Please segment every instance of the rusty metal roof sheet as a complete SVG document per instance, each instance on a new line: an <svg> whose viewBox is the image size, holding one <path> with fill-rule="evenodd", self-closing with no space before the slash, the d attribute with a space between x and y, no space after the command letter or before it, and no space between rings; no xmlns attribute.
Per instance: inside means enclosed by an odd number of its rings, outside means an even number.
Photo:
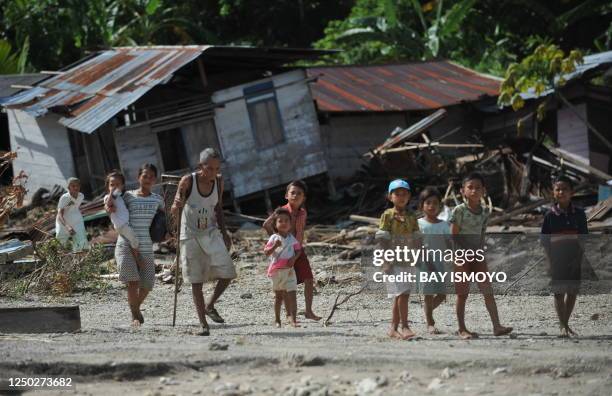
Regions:
<svg viewBox="0 0 612 396"><path fill-rule="evenodd" d="M203 61L210 67L225 70L229 67L240 68L277 66L301 59L315 58L334 51L285 48L261 48L242 46L217 46L194 45L182 46L122 47L110 49L90 56L70 67L59 75L46 79L30 89L0 100L0 105L23 110L35 117L41 116L52 110L65 116L58 121L69 128L90 134L122 110L137 100L156 85L166 83L177 70L194 60L206 51Z"/></svg>
<svg viewBox="0 0 612 396"><path fill-rule="evenodd" d="M10 108L19 108L34 116L41 116L50 111L56 111L67 115L58 121L67 127L86 133L91 133L123 109L133 103L156 85L167 82L173 73L198 57L209 46L188 46L186 47L142 47L120 48L104 51L47 80L43 81L35 87L4 100L2 104Z"/></svg>
<svg viewBox="0 0 612 396"><path fill-rule="evenodd" d="M481 74L448 61L430 61L414 63L362 66L315 67L307 69L309 77L319 77L311 86L313 95L319 110L327 112L373 112L396 111L430 110L465 102L476 101L486 95L497 96L501 79Z"/></svg>
<svg viewBox="0 0 612 396"><path fill-rule="evenodd" d="M22 74L4 75L0 75L0 98L8 97L22 90L18 88L14 88L11 86L26 85L31 85L36 83L48 77L47 75L36 73L32 73L30 74Z"/></svg>

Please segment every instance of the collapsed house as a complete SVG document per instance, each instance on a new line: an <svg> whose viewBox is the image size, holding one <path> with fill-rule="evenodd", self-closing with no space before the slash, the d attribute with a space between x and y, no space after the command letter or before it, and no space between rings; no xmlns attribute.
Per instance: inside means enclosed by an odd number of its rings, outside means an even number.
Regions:
<svg viewBox="0 0 612 396"><path fill-rule="evenodd" d="M0 75L0 98L8 97L17 93L24 88L32 85L45 78L45 75L38 73L33 73L29 74ZM0 151L4 152L8 152L11 150L8 117L7 113L3 111L0 111ZM12 176L13 176L11 167L7 171L3 173L0 179L1 184L6 185L11 183Z"/></svg>
<svg viewBox="0 0 612 396"><path fill-rule="evenodd" d="M527 105L518 112L496 106L500 79L475 72L445 60L369 66L287 67L299 60L315 59L326 52L304 49L281 49L210 46L126 47L98 52L1 101L8 114L11 149L19 154L12 166L29 174L28 191L62 185L70 175L81 178L85 192L94 197L102 191L104 175L113 168L122 170L130 184L134 184L138 167L145 162L156 164L162 173L183 174L196 166L199 152L206 147L215 147L223 154L223 170L229 195L238 211L242 200L265 197L266 207L271 208L270 192L279 191L292 179L321 177L332 195L336 188L372 162L363 154L386 154L384 169L367 176L374 181L396 176L426 179L447 177L449 162L487 148L503 147L512 141L519 152L527 153L544 130L570 155L582 155L587 163L607 174L610 169L609 154L582 122L576 122L577 112L552 99L543 122L537 122L533 112L539 100L526 94ZM585 63L570 77L564 93L589 120L609 136L610 87L591 84L592 74L610 66L611 52L585 57ZM426 147L394 147L393 138L409 141L417 136ZM519 119L524 127L516 130Z"/></svg>
<svg viewBox="0 0 612 396"><path fill-rule="evenodd" d="M500 80L465 68L450 61L435 61L367 66L348 66L308 68L309 76L319 78L311 85L319 115L322 143L331 164L330 174L337 177L350 177L363 163L362 155L378 145L387 138L392 131L404 129L441 108L446 110L445 118L428 129L432 138L438 138L458 127L465 131L479 130L482 117L473 106L483 101L494 101L498 95Z"/></svg>
<svg viewBox="0 0 612 396"><path fill-rule="evenodd" d="M315 58L327 52L312 50L264 49L245 47L186 46L182 47L141 47L117 48L95 53L34 86L3 101L8 112L11 146L19 155L13 164L15 171L24 170L30 177L28 185L29 191L64 183L69 176L79 176L86 194L96 195L102 191L105 174L113 169L122 169L130 185L136 181L138 167L144 163L153 163L164 173L183 173L197 166L199 152L205 147L216 147L224 156L223 171L228 177L228 189L235 199L291 181L324 173L327 168L320 148L317 117L304 70L282 67L298 60ZM270 166L272 162L283 166Z"/></svg>
<svg viewBox="0 0 612 396"><path fill-rule="evenodd" d="M444 61L372 67L304 68L282 66L296 61L319 57L324 51L239 47L189 46L185 47L140 47L116 48L94 54L17 94L2 101L8 113L11 147L19 154L12 166L29 174L28 188L30 192L64 183L67 178L75 175L81 179L85 192L95 196L102 190L104 174L113 169L122 169L129 183L135 183L137 167L146 162L155 163L162 172L179 174L195 168L199 151L210 146L220 150L224 159L223 168L234 203L258 193L269 197L268 192L294 179L326 175L330 181L353 174L361 165L361 154L394 128L409 125L425 113L441 106L454 106L496 95L498 81ZM463 124L470 118L469 113L457 110L457 115L449 118Z"/></svg>

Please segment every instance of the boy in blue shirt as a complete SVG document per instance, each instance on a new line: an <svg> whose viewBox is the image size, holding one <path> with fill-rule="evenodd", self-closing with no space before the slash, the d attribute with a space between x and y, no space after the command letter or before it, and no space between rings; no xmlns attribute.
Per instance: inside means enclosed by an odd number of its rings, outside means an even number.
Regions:
<svg viewBox="0 0 612 396"><path fill-rule="evenodd" d="M588 233L586 214L583 209L574 206L571 201L573 194L573 186L571 180L565 176L560 176L553 182L553 197L555 201L549 212L545 215L541 231L542 237L542 242L550 267L556 312L560 323L560 337L576 336L576 334L569 326L569 320L576 302L581 276L583 251L579 235Z"/></svg>

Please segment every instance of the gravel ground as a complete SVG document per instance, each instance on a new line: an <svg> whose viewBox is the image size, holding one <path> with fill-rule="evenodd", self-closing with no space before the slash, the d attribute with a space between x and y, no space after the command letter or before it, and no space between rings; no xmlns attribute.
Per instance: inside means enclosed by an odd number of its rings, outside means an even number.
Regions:
<svg viewBox="0 0 612 396"><path fill-rule="evenodd" d="M573 327L581 336L571 339L559 339L551 296L499 296L497 300L503 324L515 327L514 335L497 338L492 336L490 323L481 296L475 295L468 300L467 319L469 328L482 334L478 340L462 341L452 334L456 328L453 295L435 313L442 335L427 335L420 296L411 296L410 313L413 328L423 338L412 341L391 340L385 335L390 317L390 302L384 295L368 293L356 296L335 313L332 324L327 327L312 321L302 320L300 328L273 328L273 297L261 260L251 255L238 263L239 277L229 288L216 307L228 323L221 325L211 324L211 337L200 337L195 334L199 328L189 290L185 286L178 297L177 327L171 327L173 286L157 283L144 306L145 323L141 329L131 329L125 291L120 283L112 281L104 294L80 294L60 300L35 297L19 300L0 299L0 306L80 304L82 331L77 334L0 334L0 373L4 376L56 376L73 377L73 390L38 390L36 394L173 395L208 394L231 395L254 394L320 395L331 394L404 394L418 391L435 394L579 394L609 395L612 384L612 298L608 295L580 296L573 315ZM359 283L319 287L314 306L320 316L328 315L337 291L357 290ZM329 257L318 256L311 259L314 269L351 278L350 270L329 269ZM303 299L299 292L298 306L303 306Z"/></svg>

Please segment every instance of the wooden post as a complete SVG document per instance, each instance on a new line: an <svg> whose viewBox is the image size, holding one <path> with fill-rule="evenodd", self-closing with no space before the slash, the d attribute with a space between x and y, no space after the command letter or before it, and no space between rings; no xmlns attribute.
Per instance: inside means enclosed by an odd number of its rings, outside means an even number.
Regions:
<svg viewBox="0 0 612 396"><path fill-rule="evenodd" d="M202 58L198 58L197 63L200 76L202 84L204 91L206 90L208 84L205 71L204 65L201 59Z"/></svg>
<svg viewBox="0 0 612 396"><path fill-rule="evenodd" d="M238 214L242 214L241 213L240 203L239 200L234 198L233 201L234 212Z"/></svg>
<svg viewBox="0 0 612 396"><path fill-rule="evenodd" d="M173 315L172 326L175 327L176 319L177 302L177 298L179 290L180 252L180 233L182 212L183 208L181 207L178 212L178 217L176 222L177 226L176 235L177 242L176 247L176 259L175 263L174 284L174 292Z"/></svg>
<svg viewBox="0 0 612 396"><path fill-rule="evenodd" d="M337 191L335 187L335 184L331 176L331 175L328 174L328 181L327 186L330 199L336 197Z"/></svg>
<svg viewBox="0 0 612 396"><path fill-rule="evenodd" d="M270 194L268 189L264 190L264 197L266 209L268 212L268 213L272 212L272 204Z"/></svg>

